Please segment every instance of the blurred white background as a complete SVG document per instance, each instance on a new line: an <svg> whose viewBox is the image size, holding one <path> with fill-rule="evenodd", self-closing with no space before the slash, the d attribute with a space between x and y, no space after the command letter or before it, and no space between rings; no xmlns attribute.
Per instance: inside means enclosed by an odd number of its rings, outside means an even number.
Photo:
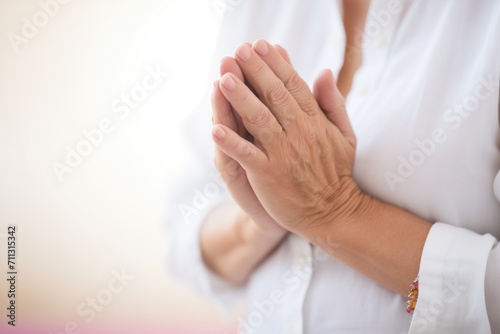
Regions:
<svg viewBox="0 0 500 334"><path fill-rule="evenodd" d="M186 158L183 144L179 139L179 123L196 105L207 88L208 69L220 19L210 0L131 0L71 1L61 5L45 23L43 15L37 18L41 27L15 49L12 34L23 36L24 17L32 22L41 10L41 4L52 0L34 1L21 0L0 2L0 179L0 278L6 273L6 255L5 234L8 224L18 224L18 324L62 332L67 321L76 321L85 333L94 328L119 324L129 327L174 328L190 327L219 329L229 326L217 314L214 307L171 279L166 272L165 215L165 197L173 176L181 168ZM75 311L77 306L107 286L113 270L123 270L136 278L87 325ZM53 162L65 163L68 147L76 149L79 142L85 139L83 132L98 128L100 121L107 118L113 122L114 128L71 173L65 173L61 183L53 170ZM168 77L122 120L112 109L114 101L131 92L147 76L147 67L168 72ZM0 294L6 292L6 280L0 279ZM1 309L6 309L6 299L1 297ZM0 331L8 330L2 319Z"/></svg>

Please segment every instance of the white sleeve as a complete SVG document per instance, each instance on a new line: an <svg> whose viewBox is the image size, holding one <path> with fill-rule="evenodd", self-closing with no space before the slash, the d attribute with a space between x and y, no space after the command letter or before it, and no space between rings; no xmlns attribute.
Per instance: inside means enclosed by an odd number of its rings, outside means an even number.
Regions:
<svg viewBox="0 0 500 334"><path fill-rule="evenodd" d="M485 281L486 273L493 275L498 274L500 266L499 257L500 248L496 247L497 242L495 238L488 234L482 236L465 229L441 223L435 223L431 229L425 244L420 267L419 290L418 302L413 317L410 329L410 334L420 333L453 334L468 334L472 333L483 334L491 333L487 307L493 310L494 304L486 305L485 292L496 295L489 296L488 301L500 298L500 290L491 285L485 288ZM489 277L487 281L492 283L494 278ZM498 327L493 333L499 333Z"/></svg>
<svg viewBox="0 0 500 334"><path fill-rule="evenodd" d="M210 97L208 93L199 105L185 121L182 127L191 161L188 162L182 172L175 176L175 181L169 189L167 201L167 260L169 271L176 280L189 286L202 296L214 302L226 313L231 313L237 303L244 295L245 289L241 287L235 287L212 272L205 264L202 258L200 244L200 230L207 216L219 205L233 201L226 189L222 179L214 166L213 159L214 145L211 140L211 123Z"/></svg>
<svg viewBox="0 0 500 334"><path fill-rule="evenodd" d="M236 304L244 295L244 288L234 286L220 278L209 270L202 259L199 238L200 229L207 215L217 206L231 200L214 168L203 168L195 164L191 165L182 175L178 177L168 202L167 234L168 254L168 265L170 273L178 280L194 289L203 296L216 302L225 313L230 313Z"/></svg>
<svg viewBox="0 0 500 334"><path fill-rule="evenodd" d="M210 80L217 78L219 60L224 56L233 54L236 47L247 41L253 42L258 38L264 38L274 43L279 43L286 48L294 61L294 65L310 84L321 69L328 67L339 70L343 59L343 29L339 7L340 1L316 2L308 2L300 0L284 0L278 1L254 0L252 1L236 1L220 13L224 16L221 24L217 43L214 53L214 63L211 69ZM199 109L192 114L184 132L189 135L190 146L196 153L199 160L197 164L192 162L190 169L177 177L177 184L172 187L168 203L168 261L171 273L178 279L193 287L204 296L216 300L228 311L244 294L246 288L237 288L223 281L207 269L201 257L199 238L199 232L203 222L207 216L216 206L231 200L220 179L216 181L214 177L217 173L211 163L207 164L213 160L213 149L206 143L211 141L210 136L211 124L210 99L208 94L200 105ZM305 25L297 22L308 22ZM310 51L304 53L304 48Z"/></svg>
<svg viewBox="0 0 500 334"><path fill-rule="evenodd" d="M459 227L441 223L435 223L432 227L426 241L421 259L419 285L419 297L410 328L409 334L423 333L440 334L500 334L500 291L499 287L500 275L500 244L491 234L481 235ZM500 203L500 170L494 182L493 189L495 195Z"/></svg>
<svg viewBox="0 0 500 334"><path fill-rule="evenodd" d="M227 312L244 294L244 288L237 288L217 277L205 266L201 257L199 237L200 229L205 218L216 206L231 200L220 179L215 181L216 170L213 166L213 147L209 146L211 125L210 95L208 94L186 123L190 125L184 129L191 148L196 152L197 163L190 163L190 168L177 178L176 184L170 189L170 198L168 202L168 228L167 235L169 248L168 255L169 268L174 277L194 288L204 296L217 301ZM265 38L273 42L283 44L295 60L295 66L311 80L323 67L332 67L342 59L337 53L342 51L333 43L324 43L335 30L340 21L331 18L339 13L335 9L338 3L306 2L299 0L276 1L257 0L239 2L224 12L224 19L221 24L217 44L214 51L214 65L211 71L210 80L217 78L219 58L232 54L238 45L248 41L252 42L259 38ZM316 37L319 30L325 35L324 39ZM309 23L305 26L297 24L297 20ZM314 55L314 61L305 55Z"/></svg>
<svg viewBox="0 0 500 334"><path fill-rule="evenodd" d="M485 288L486 302L488 313L491 330L491 333L496 334L500 333L500 293L499 289L500 273L500 247L499 243L496 243L489 256L487 265L485 283Z"/></svg>

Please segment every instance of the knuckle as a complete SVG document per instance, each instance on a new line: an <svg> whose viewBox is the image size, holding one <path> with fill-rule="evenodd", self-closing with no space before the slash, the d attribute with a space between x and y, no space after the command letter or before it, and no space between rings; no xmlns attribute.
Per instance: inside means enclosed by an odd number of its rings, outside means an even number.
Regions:
<svg viewBox="0 0 500 334"><path fill-rule="evenodd" d="M284 82L286 87L291 91L296 91L303 87L304 85L304 83L302 79L296 72L292 72L290 76L287 78L285 82Z"/></svg>
<svg viewBox="0 0 500 334"><path fill-rule="evenodd" d="M308 103L305 103L302 108L308 115L316 115L321 112L319 111L321 110L315 100L313 100Z"/></svg>
<svg viewBox="0 0 500 334"><path fill-rule="evenodd" d="M225 163L224 167L218 170L224 183L229 186L230 185L237 180L240 175L240 168L239 164L235 161L234 160L230 160Z"/></svg>
<svg viewBox="0 0 500 334"><path fill-rule="evenodd" d="M248 145L241 145L239 149L240 155L240 159L241 157L242 161L249 162L254 160L256 155L256 151Z"/></svg>
<svg viewBox="0 0 500 334"><path fill-rule="evenodd" d="M270 122L270 113L264 106L260 106L248 119L249 121L257 126L262 127L267 126Z"/></svg>
<svg viewBox="0 0 500 334"><path fill-rule="evenodd" d="M272 141L274 137L274 133L273 132L270 128L266 127L260 129L258 135L259 141L264 143L268 143Z"/></svg>
<svg viewBox="0 0 500 334"><path fill-rule="evenodd" d="M266 70L267 66L266 64L257 64L257 65L253 71L253 75L255 75L255 77L259 77L264 74L265 70Z"/></svg>
<svg viewBox="0 0 500 334"><path fill-rule="evenodd" d="M281 81L273 85L266 94L266 100L272 105L276 105L280 106L284 105L288 102L289 94L283 83Z"/></svg>

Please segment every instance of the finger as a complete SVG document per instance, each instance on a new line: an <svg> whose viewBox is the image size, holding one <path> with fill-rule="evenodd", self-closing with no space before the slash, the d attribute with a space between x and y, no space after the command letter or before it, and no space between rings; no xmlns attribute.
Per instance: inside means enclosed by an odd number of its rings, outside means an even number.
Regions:
<svg viewBox="0 0 500 334"><path fill-rule="evenodd" d="M244 81L245 79L242 71L235 59L231 57L225 57L221 60L220 67L220 76L222 76L226 73L230 72L237 76L241 81Z"/></svg>
<svg viewBox="0 0 500 334"><path fill-rule="evenodd" d="M255 90L259 98L269 109L280 124L285 128L294 119L303 114L299 106L285 86L283 82L279 79L265 62L256 54L254 50L247 45L243 45L237 49L235 57L247 81Z"/></svg>
<svg viewBox="0 0 500 334"><path fill-rule="evenodd" d="M233 112L231 104L227 100L222 93L220 89L219 80L217 80L214 84L211 102L212 103L213 121L214 124L222 124L226 126L236 132L238 132L238 125Z"/></svg>
<svg viewBox="0 0 500 334"><path fill-rule="evenodd" d="M232 73L242 81L244 82L244 77L242 72L239 66L235 60L231 57L226 57L221 60L220 67L220 75L222 76L226 73ZM239 114L233 111L233 116L237 126L235 131L243 138L248 138L249 134L243 123ZM225 99L223 95L222 98Z"/></svg>
<svg viewBox="0 0 500 334"><path fill-rule="evenodd" d="M256 140L257 146L265 151L276 144L278 139L283 135L283 129L271 112L250 90L246 85L242 82L232 73L226 73L220 80L220 86L222 93L236 111L241 117L246 128Z"/></svg>
<svg viewBox="0 0 500 334"><path fill-rule="evenodd" d="M286 59L289 58L287 53L286 58L281 55L281 53L267 42L263 40L258 40L253 44L253 49L271 69L274 73L284 84L286 88L297 102L301 109L308 114L314 115L314 114L318 113L318 106L307 84L298 74Z"/></svg>
<svg viewBox="0 0 500 334"><path fill-rule="evenodd" d="M280 45L279 44L275 44L274 47L285 60L285 61L291 65L292 65L292 63L289 55L285 48L284 48Z"/></svg>
<svg viewBox="0 0 500 334"><path fill-rule="evenodd" d="M253 190L249 182L244 169L238 162L224 152L220 147L216 146L215 151L215 164L231 195L242 209L247 212L259 212L263 210L260 203ZM213 119L215 124L222 124L238 133L241 137L246 138L248 133L242 123L241 118L234 110L222 93L219 86L219 81L214 82L214 90L212 96L212 107L214 111L214 115ZM226 57L221 62L220 70L221 76L229 72L237 76L240 80L244 80L243 75L240 68L234 59L230 57ZM266 227L266 230L280 232L283 228L278 225L267 215L257 216L252 219L259 219L259 224Z"/></svg>
<svg viewBox="0 0 500 334"><path fill-rule="evenodd" d="M212 132L212 136L215 143L222 151L237 162L247 171L253 171L260 170L266 166L268 160L266 155L254 145L241 137L229 128L217 123L213 128Z"/></svg>
<svg viewBox="0 0 500 334"><path fill-rule="evenodd" d="M273 233L284 232L283 228L272 219L262 206L247 178L246 173L239 163L225 154L218 146L216 150L215 163L217 168L231 196L241 209L247 213L254 221L258 222L258 225L266 231L266 233Z"/></svg>
<svg viewBox="0 0 500 334"><path fill-rule="evenodd" d="M221 177L226 185L229 186L239 178L241 174L244 174L243 169L237 162L226 154L217 146L215 146L214 161L215 165L221 176Z"/></svg>
<svg viewBox="0 0 500 334"><path fill-rule="evenodd" d="M232 197L245 212L258 212L262 210L261 205L250 184L247 177L246 172L240 164L235 160L222 151L223 150L216 145L215 156L215 164L228 190ZM269 222L269 226L274 225ZM260 218L265 220L265 217Z"/></svg>
<svg viewBox="0 0 500 334"><path fill-rule="evenodd" d="M223 95L220 89L218 79L214 84L214 88L212 96L213 124L222 124L236 132L238 128L231 105ZM223 178L227 185L231 183L238 178L241 173L239 173L238 169L242 169L240 165L230 157L225 154L221 149L216 146L215 149L215 163Z"/></svg>
<svg viewBox="0 0 500 334"><path fill-rule="evenodd" d="M226 57L221 61L220 72L220 73L221 78L224 74L229 72L234 74L243 82L256 94L254 89L244 76L242 71L240 67L234 58L230 57ZM244 44L250 47L252 46L249 42Z"/></svg>
<svg viewBox="0 0 500 334"><path fill-rule="evenodd" d="M327 69L322 72L316 80L314 86L314 95L320 107L328 118L352 144L356 144L356 137L347 113L345 105L345 100L343 96L337 88L333 74L331 70Z"/></svg>
<svg viewBox="0 0 500 334"><path fill-rule="evenodd" d="M237 198L236 194L233 194L232 189L241 187L245 188L248 181L245 170L243 168L237 161L230 157L223 151L217 145L216 147L215 156L214 160L216 167L219 172L222 179L230 192L233 198Z"/></svg>
<svg viewBox="0 0 500 334"><path fill-rule="evenodd" d="M219 79L214 84L212 96L211 100L212 104L213 115L212 119L214 124L222 124L235 131L239 130L232 107L222 93L219 86ZM215 163L227 185L234 179L238 178L238 167L241 169L240 165L216 146L215 151Z"/></svg>

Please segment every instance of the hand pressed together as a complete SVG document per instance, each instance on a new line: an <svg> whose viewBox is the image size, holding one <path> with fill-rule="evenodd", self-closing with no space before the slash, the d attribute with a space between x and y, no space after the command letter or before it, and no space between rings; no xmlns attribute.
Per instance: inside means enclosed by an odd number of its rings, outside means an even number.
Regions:
<svg viewBox="0 0 500 334"><path fill-rule="evenodd" d="M335 85L331 71L324 71L317 80L313 94L290 64L283 49L271 45L261 39L253 45L245 44L238 49L234 58L225 58L221 68L221 79L215 83L213 98L214 122L213 137L217 146L216 163L232 195L241 207L262 227L279 230L278 225L285 229L299 234L344 220L355 214L366 198L352 179L356 140L345 109L344 99Z"/></svg>

